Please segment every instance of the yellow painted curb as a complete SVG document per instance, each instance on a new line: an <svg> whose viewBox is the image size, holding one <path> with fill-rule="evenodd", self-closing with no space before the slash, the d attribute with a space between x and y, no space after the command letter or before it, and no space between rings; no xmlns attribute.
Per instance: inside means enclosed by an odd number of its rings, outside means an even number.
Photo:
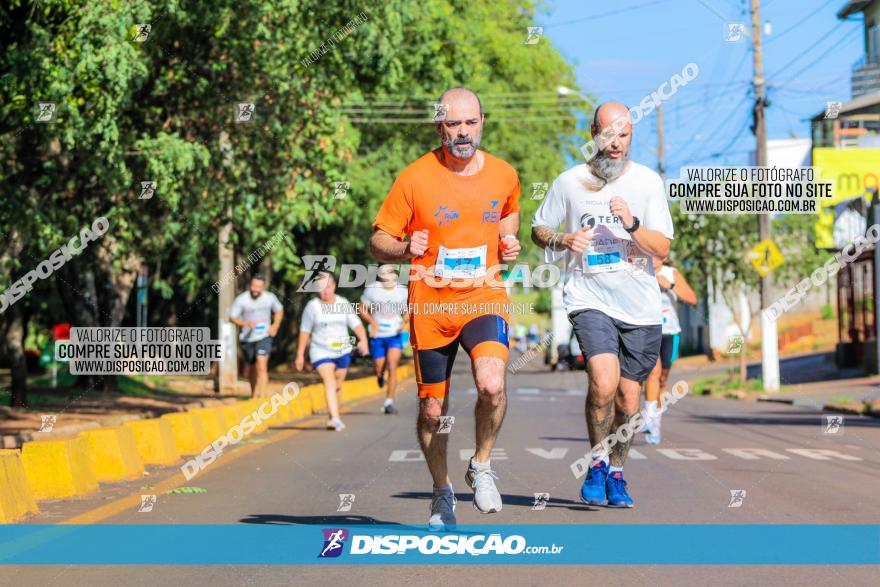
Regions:
<svg viewBox="0 0 880 587"><path fill-rule="evenodd" d="M181 455L192 455L201 452L208 443L206 436L201 424L201 420L197 418L190 412L181 412L177 413L162 414L161 419L166 421L171 425L177 449Z"/></svg>
<svg viewBox="0 0 880 587"><path fill-rule="evenodd" d="M80 432L78 436L86 441L87 454L96 477L99 482L142 478L144 469L142 460L139 455L132 430L121 426L92 429Z"/></svg>
<svg viewBox="0 0 880 587"><path fill-rule="evenodd" d="M300 392L300 395L293 401L289 404L293 419L299 419L309 415L310 410L308 408L305 401L302 396L302 392Z"/></svg>
<svg viewBox="0 0 880 587"><path fill-rule="evenodd" d="M190 411L194 418L199 420L206 437L206 442L202 448L208 444L214 442L216 439L225 434L225 418L214 408L197 408Z"/></svg>
<svg viewBox="0 0 880 587"><path fill-rule="evenodd" d="M319 413L323 410L327 410L326 394L322 384L317 384L308 386L305 388L310 395L312 403L311 405L313 414Z"/></svg>
<svg viewBox="0 0 880 587"><path fill-rule="evenodd" d="M89 494L97 490L98 484L87 455L86 439L79 437L69 439L49 441L33 441L24 443L22 450L22 459L27 479L35 500L55 499Z"/></svg>
<svg viewBox="0 0 880 587"><path fill-rule="evenodd" d="M17 521L29 514L39 513L36 503L26 477L20 451L9 449L0 449L0 523L12 523Z"/></svg>
<svg viewBox="0 0 880 587"><path fill-rule="evenodd" d="M242 418L238 415L238 411L231 405L227 405L217 408L224 419L225 424L225 428L227 431L234 426L239 424Z"/></svg>
<svg viewBox="0 0 880 587"><path fill-rule="evenodd" d="M164 465L176 464L180 459L180 454L177 448L171 424L166 420L157 418L127 422L123 425L132 432L139 455L145 464Z"/></svg>
<svg viewBox="0 0 880 587"><path fill-rule="evenodd" d="M255 398L245 402L249 407L249 413L253 413L258 411L264 400L260 401L262 400ZM261 419L259 424L256 427L252 433L261 433L267 430L271 424L271 422L263 419ZM256 422L257 418L253 418L254 422Z"/></svg>

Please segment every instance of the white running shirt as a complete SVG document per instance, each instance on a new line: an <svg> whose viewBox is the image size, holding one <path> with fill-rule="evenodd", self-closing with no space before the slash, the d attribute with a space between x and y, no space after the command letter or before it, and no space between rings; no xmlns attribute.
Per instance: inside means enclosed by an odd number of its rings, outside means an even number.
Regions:
<svg viewBox="0 0 880 587"><path fill-rule="evenodd" d="M378 329L376 333L376 338L394 336L401 332L403 323L402 314L406 312L407 306L408 292L407 288L397 285L391 288L386 288L378 282L366 287L361 300L378 324Z"/></svg>
<svg viewBox="0 0 880 587"><path fill-rule="evenodd" d="M548 262L564 257L566 278L563 293L566 313L581 309L595 309L626 323L636 325L653 325L661 323L661 308L658 284L654 276L652 256L635 244L618 219L610 214L609 203L612 196L621 196L628 204L631 212L646 229L658 231L668 238L673 238L673 226L666 199L664 184L659 175L645 166L632 162L628 170L620 177L606 184L598 191L587 191L583 182L595 183L601 181L589 171L587 164L580 164L564 172L555 180L534 217L532 226L546 226L556 229L563 223L565 233L575 232L583 226L591 226L592 241L583 256L567 251L544 250Z"/></svg>
<svg viewBox="0 0 880 587"><path fill-rule="evenodd" d="M269 330L272 320L272 314L282 310L282 305L273 293L264 290L255 300L251 295L247 290L236 297L228 315L246 322L254 321L258 323L253 327L241 327L240 342L254 342L269 337Z"/></svg>
<svg viewBox="0 0 880 587"><path fill-rule="evenodd" d="M678 296L671 290L660 290L661 297L662 327L662 335L673 335L681 333L681 329L677 311L677 304ZM658 273L671 283L673 283L675 270L671 267L663 265Z"/></svg>
<svg viewBox="0 0 880 587"><path fill-rule="evenodd" d="M323 305L318 297L312 298L305 306L301 321L300 330L311 334L309 353L311 363L328 358L333 359L341 357L351 352L354 345L352 338L349 334L349 328L353 330L362 324L356 314L353 306L343 297L336 295L334 300L331 304Z"/></svg>

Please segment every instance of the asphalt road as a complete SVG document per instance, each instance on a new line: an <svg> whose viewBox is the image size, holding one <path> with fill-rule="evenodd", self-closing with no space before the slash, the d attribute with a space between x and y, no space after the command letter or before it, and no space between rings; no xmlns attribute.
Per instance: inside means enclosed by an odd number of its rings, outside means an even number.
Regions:
<svg viewBox="0 0 880 587"><path fill-rule="evenodd" d="M664 417L663 444L648 447L640 434L625 470L636 506L630 510L588 508L577 501L580 483L569 466L588 450L583 414L585 374L568 372L549 374L537 359L508 378L509 408L493 460L505 508L498 514L483 517L474 510L463 479L468 455L472 454L474 392L467 362L460 360L454 374L450 414L456 418L449 441L451 473L459 501L457 510L458 524L584 524L584 540L601 540L589 534L589 524L831 524L880 523L880 427L877 420L847 416L837 434L824 434L825 415L810 408L688 396L671 407ZM113 486L88 499L40 504L43 513L29 523L53 523L73 518L79 522L119 524L317 524L322 526L364 523L426 524L431 484L415 438L416 393L411 380L399 400L400 416L383 416L379 399L356 406L343 416L349 428L340 433L325 432L317 418L275 429L236 449L238 457L222 458L191 481L178 483L208 490L197 494L159 494L153 512L141 513L135 505L120 506L120 499L134 500L177 472L175 468L151 469L150 479ZM657 565L599 566L351 566L98 566L0 567L0 584L31 585L380 585L455 585L477 582L481 585L633 585L876 584L878 566L758 566L748 567ZM351 512L338 512L339 494L354 494ZM550 493L547 507L533 510L535 493ZM744 499L732 508L731 492L743 491Z"/></svg>

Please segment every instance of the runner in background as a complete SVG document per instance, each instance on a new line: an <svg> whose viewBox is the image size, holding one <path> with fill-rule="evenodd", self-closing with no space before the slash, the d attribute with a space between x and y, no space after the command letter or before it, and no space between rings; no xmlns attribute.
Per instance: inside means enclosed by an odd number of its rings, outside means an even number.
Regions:
<svg viewBox="0 0 880 587"><path fill-rule="evenodd" d="M382 265L377 272L377 282L366 287L359 308L359 314L368 323L370 354L374 364L379 387L385 386L385 367L388 373L386 397L383 408L384 414L397 414L399 410L393 405L397 380L397 370L403 347L402 330L408 327L409 316L407 312L408 290L398 284L397 276L392 265Z"/></svg>
<svg viewBox="0 0 880 587"><path fill-rule="evenodd" d="M647 434L646 441L650 444L659 444L661 440L661 422L662 414L658 400L666 385L671 367L678 355L678 348L681 329L677 309L677 301L696 306L697 300L696 295L685 279L683 275L670 265L663 263L654 257L654 269L660 289L662 320L661 326L662 332L660 355L655 366L645 383L645 403L644 407L645 423L643 429Z"/></svg>
<svg viewBox="0 0 880 587"><path fill-rule="evenodd" d="M323 271L318 279L318 297L312 298L305 306L301 321L295 366L297 370L302 371L305 365L305 349L309 348L309 361L312 367L321 377L324 386L330 419L325 426L329 430L342 431L346 425L340 420L338 395L341 390L351 361L352 339L348 332L350 328L357 336L357 348L365 356L369 354L366 333L351 304L344 298L335 294L336 281L332 274Z"/></svg>
<svg viewBox="0 0 880 587"><path fill-rule="evenodd" d="M244 292L236 297L229 311L229 321L241 328L240 339L242 352L245 359L245 375L249 381L251 389L251 397L259 397L265 395L268 382L268 362L272 347L272 342L280 326L283 316L283 308L276 296L272 292L265 291L266 281L262 275L256 274L250 280L248 292Z"/></svg>

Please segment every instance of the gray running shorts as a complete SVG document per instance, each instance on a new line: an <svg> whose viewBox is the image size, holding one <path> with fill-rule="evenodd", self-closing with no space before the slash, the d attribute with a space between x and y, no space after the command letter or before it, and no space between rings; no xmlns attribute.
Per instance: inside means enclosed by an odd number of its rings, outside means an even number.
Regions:
<svg viewBox="0 0 880 587"><path fill-rule="evenodd" d="M661 325L632 325L610 317L598 310L588 309L574 312L568 316L586 361L598 354L609 353L618 356L622 376L634 381L644 382L655 365L659 356L661 344Z"/></svg>

